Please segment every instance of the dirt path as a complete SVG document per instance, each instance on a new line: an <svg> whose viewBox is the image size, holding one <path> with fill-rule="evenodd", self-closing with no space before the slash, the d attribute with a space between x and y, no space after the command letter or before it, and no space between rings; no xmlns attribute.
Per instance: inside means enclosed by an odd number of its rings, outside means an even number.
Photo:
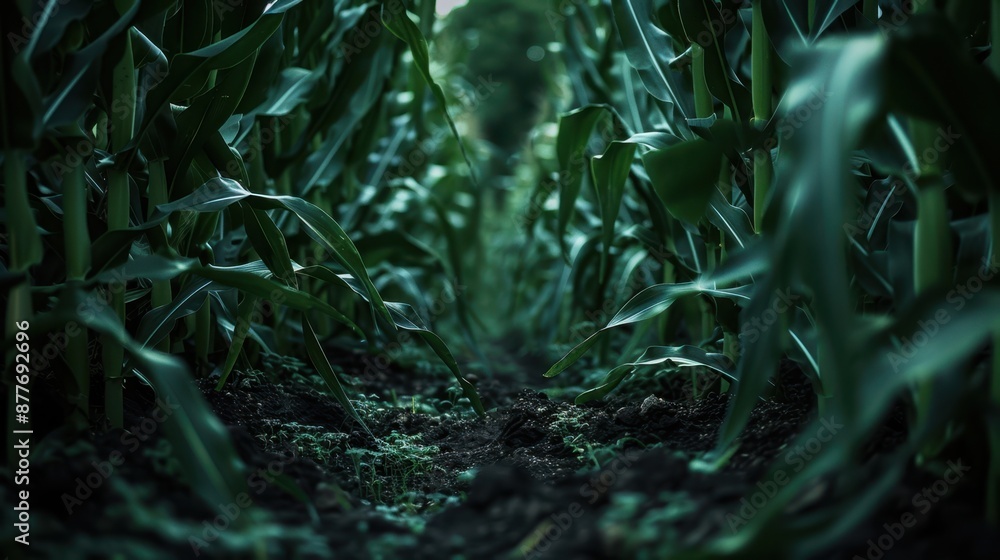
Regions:
<svg viewBox="0 0 1000 560"><path fill-rule="evenodd" d="M711 393L696 401L680 387L667 386L657 395L625 394L582 407L556 400L511 379L480 377L476 384L490 412L481 420L462 406L445 371L384 368L374 375L351 377L365 370L361 355L341 355L338 365L352 382L371 433L350 420L306 367L293 359L273 364L272 372L239 373L227 390L216 393L207 379L200 386L221 420L229 427L241 455L257 478L248 478L251 501L268 514L274 558L339 558L619 558L669 542L690 546L742 528L762 490L756 483L778 464L791 470L799 459L786 445L810 417L811 390L790 366L783 375L783 399L758 406L738 451L721 472L692 471L688 464L713 448L729 397ZM166 442L155 432L134 452L113 432L39 462L39 479L52 482L38 502L47 521L39 524L38 542L63 542L43 536L60 530L87 536L87 545L74 544L74 553L97 552L104 539L133 543L134 551L167 549L174 558L243 558L249 542L223 526L224 508L206 508L179 484ZM894 545L887 558L976 558L989 532L962 523L962 519L976 519L980 496L967 484L920 520L920 529ZM868 541L884 533L883 521L896 519L910 507L906 499L930 482L914 474L898 490L899 504L875 516L866 527L817 558L865 558ZM126 454L124 464L68 514L64 502L74 483L55 484L87 477L114 449ZM902 417L893 417L873 439L868 453L875 458L904 440ZM129 513L128 500L141 500L163 516L137 520ZM138 394L130 420L139 423L152 396ZM312 501L309 507L294 496L296 486ZM164 523L176 537L164 543Z"/></svg>

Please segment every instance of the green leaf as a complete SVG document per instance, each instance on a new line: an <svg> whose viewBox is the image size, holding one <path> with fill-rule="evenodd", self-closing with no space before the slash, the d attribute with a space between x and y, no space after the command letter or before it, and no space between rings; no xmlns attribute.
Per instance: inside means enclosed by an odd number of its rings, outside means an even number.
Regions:
<svg viewBox="0 0 1000 560"><path fill-rule="evenodd" d="M86 293L80 289L68 288L50 312L38 316L32 322L32 336L40 337L45 333L64 328L70 322L84 326L121 344L129 354L129 361L152 386L162 402L170 407L162 426L188 481L197 495L209 506L234 502L238 493L246 491L246 477L243 463L231 443L226 428L217 418L202 396L186 367L179 359L144 347L129 336L124 327L108 306L92 306Z"/></svg>
<svg viewBox="0 0 1000 560"><path fill-rule="evenodd" d="M803 123L793 141L783 143L776 173L774 216L778 227L768 242L772 265L768 276L757 279L757 290L743 314L748 317L763 317L778 291L802 284L810 287L821 358L818 369L823 372L824 386L834 397L831 411L851 418L856 413L858 356L855 350L858 333L853 300L848 281L843 226L847 218L844 189L852 180L848 166L853 152L872 123L878 119L883 102L882 78L885 72L886 42L880 35L855 38L822 41L794 64L799 73L786 92L786 115L814 101L815 90L825 91L829 96L817 113ZM740 384L720 433L719 449L727 449L746 424L766 381L776 373L782 345L781 329L769 328L760 333L759 340L746 344L739 366ZM800 266L806 262L816 262L816 266Z"/></svg>
<svg viewBox="0 0 1000 560"><path fill-rule="evenodd" d="M37 55L44 54L57 45L71 23L82 19L93 6L91 2L80 0L47 0L40 2L35 2L31 5L33 13L29 13L22 23L32 20L33 25L27 38L29 42L20 53L25 59L30 61ZM34 12L36 5L38 10ZM11 41L14 37L8 37Z"/></svg>
<svg viewBox="0 0 1000 560"><path fill-rule="evenodd" d="M722 11L713 0L677 0L678 13L688 44L701 46L704 51L699 55L705 57L705 76L709 91L733 111L733 119L737 122L746 122L752 114L751 98L750 93L733 71L726 56L725 45L733 38L726 35L731 32L748 36L746 28L742 26L738 12L731 4L725 5Z"/></svg>
<svg viewBox="0 0 1000 560"><path fill-rule="evenodd" d="M635 372L635 362L614 367L597 386L580 393L573 402L578 405L600 399L608 395L630 375Z"/></svg>
<svg viewBox="0 0 1000 560"><path fill-rule="evenodd" d="M187 170L191 161L213 134L218 136L218 131L233 114L242 98L255 64L257 56L256 51L251 51L249 55L232 68L220 71L217 85L207 92L194 99L188 107L175 116L178 129L176 147L169 158L176 164L170 190L176 192L174 185L187 179Z"/></svg>
<svg viewBox="0 0 1000 560"><path fill-rule="evenodd" d="M278 83L272 87L266 100L254 110L254 114L262 116L281 116L289 114L298 106L307 100L317 82L321 76L319 72L297 67L289 67L283 69Z"/></svg>
<svg viewBox="0 0 1000 560"><path fill-rule="evenodd" d="M857 4L857 0L814 0L814 20L810 23L808 15L808 3L800 0L763 0L762 11L768 34L779 56L787 62L793 61L796 52L804 46L809 46L845 12Z"/></svg>
<svg viewBox="0 0 1000 560"><path fill-rule="evenodd" d="M692 97L682 80L680 74L670 69L670 63L677 57L671 37L654 22L654 6L652 0L612 0L612 7L616 26L630 64L638 71L644 86L655 98L672 104L676 112L676 117L682 119L693 114Z"/></svg>
<svg viewBox="0 0 1000 560"><path fill-rule="evenodd" d="M144 315L136 332L135 339L144 347L153 347L171 332L177 320L194 313L200 309L205 302L204 294L212 287L213 281L199 278L195 278L188 282L182 290L174 297L169 305L152 309ZM189 264L195 262L191 260Z"/></svg>
<svg viewBox="0 0 1000 560"><path fill-rule="evenodd" d="M706 217L709 222L723 232L741 248L745 248L753 238L754 232L749 216L741 209L734 206L727 201L719 188L715 187L711 195Z"/></svg>
<svg viewBox="0 0 1000 560"><path fill-rule="evenodd" d="M637 146L630 143L612 142L603 155L595 156L591 162L594 183L600 205L600 209L603 222L603 251L601 257L600 277L602 282L606 272L607 257L614 238L614 226L619 213L624 192L625 182L629 175Z"/></svg>
<svg viewBox="0 0 1000 560"><path fill-rule="evenodd" d="M241 204L243 210L244 224L247 236L257 253L268 268L276 277L292 287L297 287L295 276L285 238L266 211L255 209L246 204Z"/></svg>
<svg viewBox="0 0 1000 560"><path fill-rule="evenodd" d="M475 412L481 417L485 416L485 410L474 387L463 375L455 359L441 338L427 328L420 319L410 305L396 302L387 302L395 323L400 328L407 331L414 332L429 346L448 367L455 377L463 391L464 395L469 399Z"/></svg>
<svg viewBox="0 0 1000 560"><path fill-rule="evenodd" d="M728 289L716 289L699 282L677 284L657 284L644 289L629 300L607 325L596 332L579 344L549 369L543 376L553 377L564 371L586 353L596 342L598 337L610 329L650 319L664 312L678 299L685 296L702 294L741 301L749 300L747 287Z"/></svg>
<svg viewBox="0 0 1000 560"><path fill-rule="evenodd" d="M128 27L139 10L140 2L135 1L113 24L85 47L72 55L68 67L62 71L60 81L55 91L44 100L45 108L40 125L41 129L36 129L36 134L75 122L92 104L91 96L97 84L98 76L96 69L113 39L125 33Z"/></svg>
<svg viewBox="0 0 1000 560"><path fill-rule="evenodd" d="M278 304L286 306L303 312L314 310L321 312L348 327L362 338L366 338L365 333L352 321L327 303L311 294L279 283L258 273L249 272L245 267L224 267L206 266L191 271L202 277L236 289L246 294L252 294L260 298L271 300Z"/></svg>
<svg viewBox="0 0 1000 560"><path fill-rule="evenodd" d="M314 310L321 312L348 327L362 338L367 336L356 324L327 303L311 294L275 281L265 264L261 261L231 267L201 266L197 259L186 259L182 261L175 261L173 266L167 269L153 270L147 275L142 272L142 267L133 268L134 277L164 279L183 273L189 273L199 276L204 280L194 281L166 307L152 310L143 319L138 330L138 339L145 345L155 344L171 329L173 321L197 310L205 298L195 297L203 291L214 291L226 288L235 288L241 292L304 312ZM211 286L212 282L217 283L219 287Z"/></svg>
<svg viewBox="0 0 1000 560"><path fill-rule="evenodd" d="M253 195L249 203L257 207L273 207L275 203L292 212L302 221L307 234L333 255L348 271L364 285L370 302L377 315L387 320L392 326L392 320L383 300L371 280L364 263L352 240L335 220L316 206L299 198L284 196Z"/></svg>
<svg viewBox="0 0 1000 560"><path fill-rule="evenodd" d="M716 144L700 138L683 142L662 150L653 150L642 154L642 160L655 190L669 211L674 217L695 225L704 217L710 201L717 190L716 185L721 169L723 152Z"/></svg>
<svg viewBox="0 0 1000 560"><path fill-rule="evenodd" d="M367 432L371 435L371 432L350 400L327 358L308 318L304 317L302 323L303 335L308 356L318 374L324 379L332 394L350 416Z"/></svg>
<svg viewBox="0 0 1000 560"><path fill-rule="evenodd" d="M147 108L141 124L127 149L132 149L141 141L159 112L167 107L170 102L181 100L196 94L206 80L211 71L232 67L244 60L260 47L280 26L284 13L292 7L299 4L301 0L279 0L259 18L243 30L222 40L195 51L177 54L172 58L168 75L150 92L146 102Z"/></svg>
<svg viewBox="0 0 1000 560"><path fill-rule="evenodd" d="M581 189L581 184L586 167L585 151L594 128L601 117L608 111L608 107L603 105L589 105L559 116L559 130L556 142L556 152L559 164L560 174L558 179L559 197L558 227L556 232L564 257L567 253L564 236L574 212L575 203Z"/></svg>
<svg viewBox="0 0 1000 560"><path fill-rule="evenodd" d="M283 81L278 78L280 70L288 66L288 61L284 60L285 48L283 37L285 31L281 27L257 49L257 59L251 76L245 92L235 113L247 115L256 114L258 109L267 106L267 100L274 94L273 87Z"/></svg>
<svg viewBox="0 0 1000 560"><path fill-rule="evenodd" d="M180 211L205 212L218 212L252 195L253 194L235 180L221 178L207 182L192 193L171 203L161 205L157 207L157 215L153 216L147 223L165 219L169 214Z"/></svg>
<svg viewBox="0 0 1000 560"><path fill-rule="evenodd" d="M394 55L392 49L378 43L376 38L352 64L344 69L329 100L323 106L321 111L311 119L309 127L292 148L290 158L307 150L310 152L297 175L295 182L296 195L305 196L315 187L328 187L341 173L347 153L344 147L366 115L376 106L392 66ZM313 137L322 133L324 143L316 150L311 149Z"/></svg>
<svg viewBox="0 0 1000 560"><path fill-rule="evenodd" d="M934 121L940 125L934 139L935 159L946 153L956 161L951 167L964 191L981 196L987 191L1000 192L1000 168L993 161L1000 148L995 126L1000 117L995 101L1000 95L1000 82L982 65L969 55L967 44L955 33L945 15L918 15L890 38L885 68L889 75L883 75L885 99L892 110ZM926 164L928 155L916 154Z"/></svg>
<svg viewBox="0 0 1000 560"><path fill-rule="evenodd" d="M744 327L741 333L742 352L737 370L737 377L739 381L724 422L720 430L718 450L724 449L731 445L744 427L771 377L777 375L782 345L782 330L779 323L768 328L758 329L748 329ZM776 293L780 288L776 275L772 274L757 280L753 294L748 305L740 312L741 325L752 325L751 318L766 317L768 310L772 310L776 297ZM774 266L786 266L785 260L779 260Z"/></svg>
<svg viewBox="0 0 1000 560"><path fill-rule="evenodd" d="M371 280L361 256L351 239L335 220L316 206L299 198L288 196L275 196L252 193L232 179L216 178L202 186L193 193L175 202L158 207L158 217L139 228L131 228L131 232L135 233L151 229L154 224L165 219L169 213L179 210L188 210L202 212L216 212L232 204L245 200L247 205L259 210L280 208L292 212L305 227L305 231L346 268L354 277L359 279L367 291L367 297L377 317L383 318L391 329L393 323L385 304Z"/></svg>
<svg viewBox="0 0 1000 560"><path fill-rule="evenodd" d="M656 346L647 348L640 358L633 362L619 366L611 370L599 386L581 393L575 400L575 404L581 404L602 398L614 390L627 376L638 368L659 365L671 362L683 367L701 366L713 369L734 383L738 380L732 372L733 364L724 354L711 353L694 346L686 345L678 347L668 347Z"/></svg>
<svg viewBox="0 0 1000 560"><path fill-rule="evenodd" d="M395 326L402 330L414 332L428 345L445 364L453 374L476 412L482 417L484 409L474 387L462 374L457 362L443 340L428 328L409 304L394 302L386 302ZM367 297L363 286L359 284L357 280L349 275L338 275L326 267L318 266L296 268L298 274L313 277L332 284L337 284L348 288L364 298Z"/></svg>
<svg viewBox="0 0 1000 560"><path fill-rule="evenodd" d="M252 327L251 320L259 298L248 293L239 304L237 312L237 320L234 326L232 338L226 361L221 370L220 377L215 389L217 391L222 389L238 358L246 338Z"/></svg>

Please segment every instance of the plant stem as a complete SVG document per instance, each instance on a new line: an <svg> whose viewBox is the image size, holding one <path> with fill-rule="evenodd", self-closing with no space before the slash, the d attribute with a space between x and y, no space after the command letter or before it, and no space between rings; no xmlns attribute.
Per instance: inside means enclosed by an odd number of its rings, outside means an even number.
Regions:
<svg viewBox="0 0 1000 560"><path fill-rule="evenodd" d="M770 153L765 150L758 150L754 156L754 196L753 219L754 231L759 234L763 228L763 222L765 206L770 186L773 176L773 166Z"/></svg>
<svg viewBox="0 0 1000 560"><path fill-rule="evenodd" d="M9 267L12 272L27 272L28 268L40 260L42 249L41 240L29 202L27 187L25 161L28 155L18 151L10 150L4 153L4 170L9 256ZM22 321L30 321L33 315L32 301L30 287L30 274L24 281L10 288L5 328L13 329L15 324ZM12 467L17 463L16 439L12 429L8 429L8 465ZM8 398L8 411L15 411L17 403L15 385L12 380L7 384ZM9 427L16 425L18 429L31 430L31 423L13 424L13 412L7 415ZM31 380L29 375L29 384L25 387L30 391ZM14 360L12 355L7 363L12 364ZM12 365L10 371L15 371Z"/></svg>
<svg viewBox="0 0 1000 560"><path fill-rule="evenodd" d="M706 66L705 53L704 48L695 42L691 47L692 55L692 70L693 89L695 105L695 114L697 118L706 118L711 116L714 112L712 97L708 87L706 76Z"/></svg>
<svg viewBox="0 0 1000 560"><path fill-rule="evenodd" d="M83 165L81 164L73 167L65 177L63 182L64 212L64 233L66 253L67 280L70 285L83 281L90 266L90 238L87 222L87 209L88 193ZM73 404L72 422L82 427L89 426L89 398L90 388L88 334L84 328L77 335L67 337L66 358L75 380L75 387L70 400Z"/></svg>
<svg viewBox="0 0 1000 560"><path fill-rule="evenodd" d="M5 155L4 170L8 238L9 252L9 269L14 272L25 272L31 266L40 261L42 249L41 240L30 204L27 187L25 161L27 154L16 151L7 151ZM13 292L9 301L9 319L24 320L30 318L32 309L30 298L29 283L24 283L15 287L23 297L15 297Z"/></svg>
<svg viewBox="0 0 1000 560"><path fill-rule="evenodd" d="M942 184L926 185L918 194L917 217L915 236L914 261L914 285L916 293L920 294L932 288L946 286L951 277L952 259L946 195Z"/></svg>
<svg viewBox="0 0 1000 560"><path fill-rule="evenodd" d="M732 332L730 329L723 327L723 354L729 358L735 364L739 362L740 349L738 333ZM724 198L727 202L731 202L732 198L732 172L728 158L724 156L720 172L718 187L722 193ZM720 261L724 262L727 257L726 235L720 231ZM720 382L720 392L727 392L729 387L728 381L723 378ZM720 283L719 288L728 286Z"/></svg>
<svg viewBox="0 0 1000 560"><path fill-rule="evenodd" d="M248 153L250 167L248 172L250 179L250 183L247 189L257 193L263 193L267 192L267 177L263 163L264 159L262 154L263 148L261 145L261 124L258 120L253 126L250 137L250 149Z"/></svg>
<svg viewBox="0 0 1000 560"><path fill-rule="evenodd" d="M151 217L157 206L168 203L167 182L163 160L156 159L149 162L148 213L147 217ZM151 305L154 308L170 304L172 297L171 285L169 280L154 280L152 284L151 297ZM156 344L156 349L169 354L170 348L170 336L168 332L165 337ZM166 232L167 228L164 224L161 228Z"/></svg>
<svg viewBox="0 0 1000 560"><path fill-rule="evenodd" d="M771 47L763 19L762 2L759 0L753 3L751 44L752 78L752 99L754 115L751 124L761 130L772 116ZM753 224L756 232L761 233L765 206L772 180L773 168L770 151L767 147L768 143L765 138L765 147L757 149L754 153L754 187Z"/></svg>
<svg viewBox="0 0 1000 560"><path fill-rule="evenodd" d="M113 94L116 101L122 101L126 110L114 111L112 115L111 146L113 153L122 150L130 141L134 126L136 84L130 30L125 32L123 40L124 46L123 55L113 69ZM124 348L106 335L102 340L105 377L105 410L113 427L123 428L123 372ZM127 228L129 224L130 193L128 170L112 168L108 172L108 231ZM112 285L110 304L115 315L124 325L125 321L125 286Z"/></svg>
<svg viewBox="0 0 1000 560"><path fill-rule="evenodd" d="M917 216L915 231L914 256L914 288L917 296L933 288L943 288L951 282L953 267L953 259L946 193L938 164L921 160L918 171ZM927 378L914 386L914 402L917 426L922 425L928 418L933 399L934 378ZM933 149L936 130L933 124L913 119L911 123L913 142L916 153L923 154ZM923 444L917 460L923 461L937 455L946 436L943 431L935 431Z"/></svg>
<svg viewBox="0 0 1000 560"><path fill-rule="evenodd" d="M290 180L289 170L286 169L280 173L275 182L278 195L290 195L292 190ZM271 119L273 134L273 150L274 158L280 157L284 146L281 135L283 131L279 130L276 125L279 121L275 118Z"/></svg>
<svg viewBox="0 0 1000 560"><path fill-rule="evenodd" d="M211 347L212 335L210 295L206 295L203 305L197 311L195 317L196 330L195 335L195 346L196 362L201 367L208 368L208 355Z"/></svg>

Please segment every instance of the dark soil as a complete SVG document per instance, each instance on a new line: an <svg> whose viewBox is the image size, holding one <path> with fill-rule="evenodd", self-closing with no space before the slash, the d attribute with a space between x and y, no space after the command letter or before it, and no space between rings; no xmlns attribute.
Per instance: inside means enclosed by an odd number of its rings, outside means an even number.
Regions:
<svg viewBox="0 0 1000 560"><path fill-rule="evenodd" d="M676 383L645 397L615 397L581 406L556 401L516 380L480 375L476 384L490 412L480 420L457 404L449 378L390 366L365 375L362 355L345 354L337 365L354 378L354 392L378 404L364 410L369 433L302 373L238 374L221 393L213 391L214 381L200 381L203 393L230 433L250 472L278 471L307 495L311 508L278 483L263 485L251 495L257 511L268 514L271 558L620 558L659 540L692 545L734 531L732 522L775 465L788 464L789 442L814 417L812 388L791 363L784 368L776 398L759 404L735 454L722 471L693 470L687 465L714 448L729 396L711 393L694 400ZM122 551L122 559L152 554L167 558L253 558L248 542L214 537L208 526L220 513L190 494L171 457L169 445L157 431L139 446L123 431L109 431L81 443L51 433L49 450L34 457L32 535L34 557L107 559L109 550ZM869 516L863 528L818 551L814 558L987 558L999 543L982 520L982 489L974 477L958 484L880 557L868 550L902 514L913 510L912 497L935 480L914 468L894 490L895 503ZM885 423L866 449L868 470L878 471L880 459L906 440L902 406ZM66 496L79 496L81 484L117 449L126 459L76 504ZM133 388L127 426L138 426L155 404L151 394ZM819 483L811 500L820 502L833 491ZM135 502L153 514L136 516ZM197 552L188 538L205 538ZM434 403L440 413L428 412L421 403ZM10 486L0 488L7 503Z"/></svg>

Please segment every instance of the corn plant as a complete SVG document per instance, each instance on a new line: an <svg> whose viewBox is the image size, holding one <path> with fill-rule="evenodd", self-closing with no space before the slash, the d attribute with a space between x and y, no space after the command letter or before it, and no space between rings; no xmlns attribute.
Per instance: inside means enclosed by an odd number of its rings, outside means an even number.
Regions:
<svg viewBox="0 0 1000 560"><path fill-rule="evenodd" d="M832 418L844 426L740 531L685 547L669 540L630 555L649 557L810 557L842 538L883 504L908 470L938 471L956 449L972 450L971 465L988 484L983 506L991 523L1000 523L1000 295L995 285L1000 243L1000 167L995 162L1000 84L1000 1L791 0L553 0L544 15L561 41L552 81L554 121L540 123L513 181L533 181L516 217L524 242L505 239L496 221L508 208L501 188L491 209L485 192L506 182L480 172L502 170L497 147L468 143L463 132L479 121L457 93L472 89L435 62L435 0L113 0L17 1L4 8L0 64L4 319L27 328L44 369L59 386L58 411L73 434L125 428L136 386L183 404L163 425L192 488L213 508L244 491L245 467L198 386L237 390L233 373L293 352L306 355L330 394L363 433L370 421L336 366L336 353L417 339L445 365L463 399L482 417L486 408L440 333L452 332L478 360L483 302L520 328L519 345L560 348L545 377L572 377L583 360L600 367L605 377L576 395L577 404L607 398L633 378L673 366L690 368L692 393L727 392L728 408L715 448L699 468L722 469L738 450L758 402L781 397L779 369L803 376L814 390L816 417L794 446ZM866 464L866 442L899 404L907 411L907 441L878 464ZM417 447L388 473L406 484L437 447ZM510 277L482 269L496 246L505 250ZM360 478L375 480L359 448L350 453ZM801 507L816 488L825 489L824 508ZM7 327L5 352L23 342ZM408 441L378 442L380 452ZM7 377L9 409L17 395Z"/></svg>
<svg viewBox="0 0 1000 560"><path fill-rule="evenodd" d="M201 376L215 375L220 389L241 358L283 351L290 340L303 347L332 394L363 428L365 424L328 360L324 340L354 339L374 348L405 330L428 345L453 373L470 405L481 415L484 407L447 346L408 303L384 300L382 292L392 292L426 307L425 295L413 274L461 277L455 246L450 259L412 237L385 238L368 213L374 197L387 204L400 193L383 177L401 146L412 147L440 120L448 133L436 142L456 146L471 170L473 162L457 133L444 91L431 75L425 34L432 30L434 1L410 5L399 1L155 2L110 1L17 4L4 26L2 94L5 248L7 322L30 321L32 339L75 325L54 367L65 384L66 408L77 429L123 425L127 386L141 382L185 405L167 424L167 431L195 489L211 503L228 503L239 489L241 464L221 426L193 385L183 354ZM451 227L437 194L418 192L419 206L438 213L444 233ZM90 340L100 344L103 379L90 379ZM399 264L375 268L361 256L387 252L376 260ZM408 170L397 182L424 176L427 165ZM366 154L392 145L383 160L371 161ZM417 93L409 103L396 94L409 86ZM396 75L413 75L417 81L393 82ZM100 397L90 391L96 382L105 387ZM21 20L37 23L21 31ZM221 356L221 368L208 365Z"/></svg>
<svg viewBox="0 0 1000 560"><path fill-rule="evenodd" d="M578 396L578 402L605 397L630 376L668 362L714 369L731 381L732 402L717 445L720 466L729 456L760 397L767 397L780 360L791 359L813 383L820 417L843 418L849 427L737 536L721 539L703 552L711 556L738 549L782 556L796 546L778 535L811 533L830 543L870 511L910 461L932 468L945 447L959 443L991 450L989 484L997 489L996 359L990 381L961 374L966 359L994 336L996 293L988 281L971 304L954 305L955 288L991 266L997 228L994 199L998 168L989 160L998 140L989 132L998 85L995 51L981 64L974 54L998 36L996 3L927 2L914 11L896 2L685 1L614 0L581 4L565 15L566 65L588 76L559 124L559 141L574 142L560 153L559 220L534 226L553 229L561 240L568 231L581 249L568 253L572 266L602 275L618 266L638 267L628 248L640 243L650 264L661 267L665 282L645 286L596 332L580 341L545 374L560 375L604 338L616 337L624 350L602 383ZM829 514L849 520L830 531L832 517L796 520L784 512L787 504L818 476L834 477L859 460L860 446L898 398L908 401L912 436L870 492L848 481ZM638 327L625 337L613 331L671 314L691 300L709 304L700 314L683 313L668 332ZM600 112L623 124L598 142L590 139ZM601 217L573 220L580 196L592 197ZM595 20L606 33L603 46L579 45L572 36L600 37ZM989 493L984 506L996 522L997 492ZM948 315L930 335L926 326L935 313ZM773 313L781 293L793 294L781 313ZM667 346L685 331L694 345ZM724 347L735 343L726 333L740 333L739 351ZM591 178L579 173L589 159L595 171ZM659 246L667 264L648 258ZM593 195L581 187L581 177L590 179ZM617 57L629 64L598 66ZM754 319L773 317L762 329ZM863 226L856 225L855 214L867 216ZM973 201L971 214L958 200Z"/></svg>

